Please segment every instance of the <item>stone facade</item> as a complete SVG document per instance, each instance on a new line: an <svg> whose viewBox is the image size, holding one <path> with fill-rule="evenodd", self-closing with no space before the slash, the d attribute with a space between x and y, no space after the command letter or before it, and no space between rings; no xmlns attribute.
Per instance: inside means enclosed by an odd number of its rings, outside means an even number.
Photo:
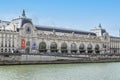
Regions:
<svg viewBox="0 0 120 80"><path fill-rule="evenodd" d="M79 54L92 53L102 53L100 54L109 53L120 53L120 37L117 37L109 36L105 29L102 29L101 24L96 29L92 29L90 32L84 31L73 30L69 29L55 28L47 26L43 26L33 25L32 21L31 19L26 17L25 12L24 10L22 15L23 16L16 19L14 19L10 22L6 21L6 24L1 21L0 23L1 27L0 34L0 51L1 53L17 51L25 53L33 53L50 52L68 53L75 53Z"/></svg>

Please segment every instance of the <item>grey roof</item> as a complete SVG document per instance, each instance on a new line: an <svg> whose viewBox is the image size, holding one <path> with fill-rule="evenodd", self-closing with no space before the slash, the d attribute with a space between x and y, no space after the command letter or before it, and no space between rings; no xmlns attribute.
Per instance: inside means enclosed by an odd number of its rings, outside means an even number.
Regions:
<svg viewBox="0 0 120 80"><path fill-rule="evenodd" d="M14 19L12 21L21 19L22 21L21 26L22 28L24 24L27 23L31 23L32 25L32 20L28 18L20 18L22 17Z"/></svg>
<svg viewBox="0 0 120 80"><path fill-rule="evenodd" d="M96 34L92 32L82 31L69 29L62 28L58 28L45 26L37 26L39 25L35 26L36 28L36 29L40 30L51 31L55 30L53 31L59 32L70 33L74 32L76 34L81 34L86 35L90 34L94 36L96 36Z"/></svg>
<svg viewBox="0 0 120 80"><path fill-rule="evenodd" d="M9 24L10 22L8 21L4 21L0 20L0 24L2 22Z"/></svg>
<svg viewBox="0 0 120 80"><path fill-rule="evenodd" d="M110 38L120 39L120 37L110 36Z"/></svg>
<svg viewBox="0 0 120 80"><path fill-rule="evenodd" d="M24 18L23 17L21 27L26 23L31 23L32 25L32 21L30 19Z"/></svg>
<svg viewBox="0 0 120 80"><path fill-rule="evenodd" d="M104 35L102 34L106 32L106 30L105 29L101 29L102 35Z"/></svg>

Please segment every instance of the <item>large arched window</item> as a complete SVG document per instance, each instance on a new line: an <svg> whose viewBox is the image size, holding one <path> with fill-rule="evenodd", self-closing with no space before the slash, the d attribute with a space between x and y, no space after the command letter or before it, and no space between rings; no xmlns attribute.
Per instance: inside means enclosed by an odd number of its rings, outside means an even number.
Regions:
<svg viewBox="0 0 120 80"><path fill-rule="evenodd" d="M61 52L63 53L67 52L67 45L64 41L61 45Z"/></svg>
<svg viewBox="0 0 120 80"><path fill-rule="evenodd" d="M96 44L95 47L95 52L98 53L100 52L100 48L98 44Z"/></svg>
<svg viewBox="0 0 120 80"><path fill-rule="evenodd" d="M61 44L61 49L65 49L66 51L67 47L67 44L65 42Z"/></svg>
<svg viewBox="0 0 120 80"><path fill-rule="evenodd" d="M76 54L77 50L77 45L74 43L72 43L71 46L71 52L75 52Z"/></svg>
<svg viewBox="0 0 120 80"><path fill-rule="evenodd" d="M51 52L57 52L57 43L56 42L52 42L50 46Z"/></svg>
<svg viewBox="0 0 120 80"><path fill-rule="evenodd" d="M45 42L41 42L39 45L39 51L42 52L46 52L46 43Z"/></svg>
<svg viewBox="0 0 120 80"><path fill-rule="evenodd" d="M92 49L92 44L88 44L87 48L88 52L88 53L92 53L93 52Z"/></svg>
<svg viewBox="0 0 120 80"><path fill-rule="evenodd" d="M85 46L82 42L79 47L79 49L80 53L84 53L85 51Z"/></svg>
<svg viewBox="0 0 120 80"><path fill-rule="evenodd" d="M79 47L80 50L84 50L84 46L85 47L83 43L81 43Z"/></svg>
<svg viewBox="0 0 120 80"><path fill-rule="evenodd" d="M87 48L88 50L92 50L92 44L88 44Z"/></svg>

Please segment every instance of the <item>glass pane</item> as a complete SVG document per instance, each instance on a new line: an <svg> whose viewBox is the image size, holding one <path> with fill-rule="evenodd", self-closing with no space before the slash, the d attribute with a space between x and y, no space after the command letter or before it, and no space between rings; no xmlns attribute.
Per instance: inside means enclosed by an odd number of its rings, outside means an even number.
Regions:
<svg viewBox="0 0 120 80"><path fill-rule="evenodd" d="M67 49L67 44L65 42L61 44L61 49Z"/></svg>
<svg viewBox="0 0 120 80"><path fill-rule="evenodd" d="M41 42L39 46L39 49L46 49L46 43L45 42Z"/></svg>
<svg viewBox="0 0 120 80"><path fill-rule="evenodd" d="M74 43L72 43L71 46L71 50L76 50L77 48L76 44Z"/></svg>
<svg viewBox="0 0 120 80"><path fill-rule="evenodd" d="M50 48L51 49L57 49L57 44L54 42L52 42Z"/></svg>

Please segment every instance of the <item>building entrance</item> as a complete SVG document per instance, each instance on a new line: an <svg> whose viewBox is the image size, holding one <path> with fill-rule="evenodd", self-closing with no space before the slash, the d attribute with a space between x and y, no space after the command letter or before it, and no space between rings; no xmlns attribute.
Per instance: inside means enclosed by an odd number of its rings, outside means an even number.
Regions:
<svg viewBox="0 0 120 80"><path fill-rule="evenodd" d="M30 52L30 48L28 46L25 51L26 54L29 54Z"/></svg>

